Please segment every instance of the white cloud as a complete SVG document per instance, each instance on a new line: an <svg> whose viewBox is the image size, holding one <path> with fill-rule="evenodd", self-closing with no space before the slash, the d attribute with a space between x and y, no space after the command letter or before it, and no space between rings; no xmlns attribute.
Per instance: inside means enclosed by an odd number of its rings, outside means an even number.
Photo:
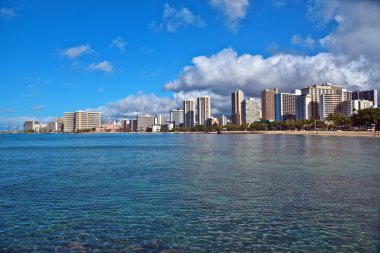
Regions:
<svg viewBox="0 0 380 253"><path fill-rule="evenodd" d="M316 41L313 39L312 39L310 35L305 38L301 35L300 34L296 34L292 36L291 40L291 44L294 45L295 45L309 49L314 49L314 48L316 45Z"/></svg>
<svg viewBox="0 0 380 253"><path fill-rule="evenodd" d="M140 114L149 114L153 115L161 113L168 113L171 109L175 108L175 101L167 97L159 97L153 94L147 94L139 93L134 95L130 95L123 99L119 100L115 102L110 102L104 106L99 107L94 109L87 109L87 111L93 110L102 112L103 118L107 120L110 119L114 119L129 118L134 117Z"/></svg>
<svg viewBox="0 0 380 253"><path fill-rule="evenodd" d="M44 106L42 105L36 105L31 108L35 111L40 111L44 109Z"/></svg>
<svg viewBox="0 0 380 253"><path fill-rule="evenodd" d="M127 47L127 42L120 37L115 38L111 43L110 46L112 48L117 48L122 51L125 51L126 45Z"/></svg>
<svg viewBox="0 0 380 253"><path fill-rule="evenodd" d="M150 25L151 28L157 31L164 30L170 32L176 32L179 28L184 27L194 26L198 28L202 28L206 26L206 24L203 20L199 15L194 15L189 9L184 7L178 10L172 7L168 4L165 4L161 23L157 24L153 21Z"/></svg>
<svg viewBox="0 0 380 253"><path fill-rule="evenodd" d="M0 17L3 18L12 18L17 16L17 15L14 9L3 7L1 8L0 9Z"/></svg>
<svg viewBox="0 0 380 253"><path fill-rule="evenodd" d="M93 53L94 51L90 46L89 44L85 44L81 45L68 48L61 50L61 54L66 57L70 59L73 59L78 57L84 54Z"/></svg>
<svg viewBox="0 0 380 253"><path fill-rule="evenodd" d="M89 69L96 71L102 71L110 73L113 71L113 66L110 62L106 61L101 61L103 62L95 63L91 63L89 67Z"/></svg>
<svg viewBox="0 0 380 253"><path fill-rule="evenodd" d="M377 71L375 77L379 79L379 71L374 69L370 71L371 66L365 60L350 62L346 62L344 58L337 58L333 55L329 53L320 53L314 56L303 56L287 54L280 54L265 58L261 55L255 55L245 54L240 56L232 49L225 49L214 55L210 56L200 56L193 58L193 65L185 67L178 78L165 84L165 89L177 92L183 91L184 92L195 90L203 90L207 89L216 94L226 96L232 91L236 89L242 89L250 96L254 96L258 97L261 90L267 88L279 87L284 91L288 91L316 83L331 82L340 84L355 88L358 87L366 88L373 83L371 82L373 71Z"/></svg>
<svg viewBox="0 0 380 253"><path fill-rule="evenodd" d="M226 23L229 29L233 31L237 31L238 29L239 24L240 20L244 19L247 13L248 8L250 4L250 0L210 0L210 4L221 12L223 16L225 16L227 20Z"/></svg>
<svg viewBox="0 0 380 253"><path fill-rule="evenodd" d="M313 20L322 21L325 23L332 21L337 24L337 28L330 34L320 40L320 43L333 53L336 55L343 55L349 57L353 60L356 60L363 56L367 59L374 62L379 63L380 51L378 46L380 39L380 1L367 0L355 1L342 1L334 0L326 1L314 0L309 8L309 15Z"/></svg>

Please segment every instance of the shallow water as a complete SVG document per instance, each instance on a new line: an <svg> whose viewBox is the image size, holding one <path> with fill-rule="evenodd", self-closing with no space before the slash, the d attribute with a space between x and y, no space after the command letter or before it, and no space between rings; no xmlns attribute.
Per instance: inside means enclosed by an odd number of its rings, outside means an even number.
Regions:
<svg viewBox="0 0 380 253"><path fill-rule="evenodd" d="M298 251L380 252L380 139L340 137L261 135L145 134L66 135L37 135L0 135L0 252L50 251L69 252L117 251L126 252L238 252Z"/></svg>

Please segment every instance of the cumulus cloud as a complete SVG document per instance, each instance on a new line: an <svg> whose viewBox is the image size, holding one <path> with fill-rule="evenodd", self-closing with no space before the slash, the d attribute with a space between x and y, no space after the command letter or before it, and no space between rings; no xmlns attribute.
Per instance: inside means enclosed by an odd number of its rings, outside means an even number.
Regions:
<svg viewBox="0 0 380 253"><path fill-rule="evenodd" d="M360 87L367 88L373 77L368 69L370 66L366 60L351 62L347 62L342 58L337 58L333 55L329 53L320 53L314 56L303 56L287 54L279 54L266 58L261 55L244 54L239 56L233 49L224 49L217 54L209 56L200 56L193 58L191 66L186 66L178 78L165 84L164 88L175 92L208 89L216 94L225 96L235 89L242 89L250 96L254 96L258 97L262 89L269 88L278 87L286 91L316 83L330 82L342 84L354 88Z"/></svg>
<svg viewBox="0 0 380 253"><path fill-rule="evenodd" d="M1 8L0 9L0 17L3 18L7 19L8 18L12 18L17 16L17 15L15 10L10 8L3 7Z"/></svg>
<svg viewBox="0 0 380 253"><path fill-rule="evenodd" d="M222 13L222 14L226 19L226 23L227 27L233 31L237 31L239 24L240 20L244 19L247 13L248 8L250 4L250 0L210 0L210 4Z"/></svg>
<svg viewBox="0 0 380 253"><path fill-rule="evenodd" d="M84 54L93 53L94 51L90 46L89 44L82 44L84 45L80 45L68 48L61 50L61 54L66 57L70 59L73 59L78 57Z"/></svg>
<svg viewBox="0 0 380 253"><path fill-rule="evenodd" d="M35 111L40 111L44 109L44 106L42 105L36 105L31 108Z"/></svg>
<svg viewBox="0 0 380 253"><path fill-rule="evenodd" d="M120 37L115 38L111 43L110 46L112 48L117 48L122 51L125 51L126 45L127 47L127 42Z"/></svg>
<svg viewBox="0 0 380 253"><path fill-rule="evenodd" d="M332 0L320 3L320 1L315 1L311 8L314 12L316 17L318 17L326 22L333 21L337 23L337 29L333 32L320 40L321 44L330 50L330 52L339 55L344 55L349 57L354 60L359 58L362 56L369 60L379 62L380 53L378 44L380 40L380 1L365 0L359 1L342 1Z"/></svg>
<svg viewBox="0 0 380 253"><path fill-rule="evenodd" d="M198 28L202 28L206 26L206 24L200 16L192 13L188 8L184 7L180 9L176 9L172 7L168 4L165 3L162 17L162 21L158 24L155 22L151 22L150 26L153 30L160 31L176 32L179 28L184 27L194 26Z"/></svg>
<svg viewBox="0 0 380 253"><path fill-rule="evenodd" d="M101 106L97 108L91 108L86 111L93 111L93 110L102 112L103 118L107 120L112 119L130 118L142 114L149 114L153 115L163 113L167 113L176 106L174 100L167 97L159 97L153 94L137 93L139 94L130 95L123 99L119 100L115 102L110 102L104 106Z"/></svg>
<svg viewBox="0 0 380 253"><path fill-rule="evenodd" d="M89 67L90 70L98 71L102 71L110 73L113 71L113 66L110 62L106 61L101 61L103 62L95 63L91 63Z"/></svg>

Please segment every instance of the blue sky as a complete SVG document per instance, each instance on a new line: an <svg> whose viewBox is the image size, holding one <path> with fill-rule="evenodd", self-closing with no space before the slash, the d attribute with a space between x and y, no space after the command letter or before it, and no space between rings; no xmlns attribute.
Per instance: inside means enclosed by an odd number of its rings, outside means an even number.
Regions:
<svg viewBox="0 0 380 253"><path fill-rule="evenodd" d="M332 82L339 83L350 88L376 88L379 84L378 61L379 23L379 1L332 1L268 0L264 1L244 0L203 0L164 1L156 0L124 1L35 1L9 0L0 2L0 88L0 128L5 128L10 124L20 124L23 120L32 118L43 120L62 115L66 111L89 109L102 111L105 119L128 118L140 113L168 113L170 108L177 107L183 98L206 94L212 95L213 114L229 113L228 94L239 87L249 96L257 97L261 89L277 87L285 91L315 83ZM347 45L346 40L353 40Z"/></svg>

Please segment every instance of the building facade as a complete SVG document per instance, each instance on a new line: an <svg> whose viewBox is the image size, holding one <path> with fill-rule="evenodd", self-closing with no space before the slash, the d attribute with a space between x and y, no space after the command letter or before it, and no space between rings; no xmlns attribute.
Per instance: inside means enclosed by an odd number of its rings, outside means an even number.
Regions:
<svg viewBox="0 0 380 253"><path fill-rule="evenodd" d="M352 101L348 100L342 98L341 94L324 94L320 95L320 119L325 120L326 120L329 115L332 114L336 113L340 113L346 116L351 116L352 114Z"/></svg>
<svg viewBox="0 0 380 253"><path fill-rule="evenodd" d="M242 123L242 102L244 98L244 94L243 91L239 90L237 90L231 94L231 106L232 104L231 111L231 115L232 123L236 125L241 125Z"/></svg>
<svg viewBox="0 0 380 253"><path fill-rule="evenodd" d="M260 113L257 100L253 98L248 98L242 101L242 123L245 124L251 124L255 122L260 120Z"/></svg>
<svg viewBox="0 0 380 253"><path fill-rule="evenodd" d="M343 91L343 87L338 85L334 85L329 83L323 83L325 84L315 85L310 86L302 89L301 90L302 95L307 95L308 93L311 97L311 113L310 118L315 119L320 119L320 96L323 94L340 94L342 97Z"/></svg>
<svg viewBox="0 0 380 253"><path fill-rule="evenodd" d="M138 115L136 119L137 121L137 128L136 130L140 132L146 132L148 127L153 127L151 126L155 125L155 118L154 116L146 115Z"/></svg>
<svg viewBox="0 0 380 253"><path fill-rule="evenodd" d="M184 126L187 127L194 127L195 125L195 100L193 99L188 99L183 102Z"/></svg>
<svg viewBox="0 0 380 253"><path fill-rule="evenodd" d="M159 114L155 116L155 124L158 125L163 125L167 123L167 116L162 114Z"/></svg>
<svg viewBox="0 0 380 253"><path fill-rule="evenodd" d="M170 120L174 125L176 127L182 126L184 122L184 112L178 108L176 110L172 110L170 113Z"/></svg>
<svg viewBox="0 0 380 253"><path fill-rule="evenodd" d="M297 96L296 101L296 120L306 120L311 119L312 108L311 107L311 95L309 94L305 94L307 95L301 95Z"/></svg>
<svg viewBox="0 0 380 253"><path fill-rule="evenodd" d="M74 132L79 130L96 129L97 127L101 127L101 113L99 112L90 112L79 111L75 112L65 112L64 115L64 132Z"/></svg>
<svg viewBox="0 0 380 253"><path fill-rule="evenodd" d="M352 92L352 100L365 100L372 101L373 105L373 107L377 108L378 106L378 101L377 90L371 90L361 91L357 90Z"/></svg>
<svg viewBox="0 0 380 253"><path fill-rule="evenodd" d="M264 120L268 120L272 121L275 120L275 95L279 93L279 89L277 88L271 90L269 89L262 90L261 95L261 106L262 114L261 118Z"/></svg>
<svg viewBox="0 0 380 253"><path fill-rule="evenodd" d="M279 93L275 95L275 120L278 121L295 120L296 118L296 103L297 99L300 95L300 92L301 91L297 90L293 93Z"/></svg>
<svg viewBox="0 0 380 253"><path fill-rule="evenodd" d="M203 96L197 98L197 117L198 125L207 125L207 121L210 117L211 119L211 100L210 96Z"/></svg>
<svg viewBox="0 0 380 253"><path fill-rule="evenodd" d="M364 109L373 107L373 102L368 100L352 100L353 112L353 113L357 113L357 111Z"/></svg>

